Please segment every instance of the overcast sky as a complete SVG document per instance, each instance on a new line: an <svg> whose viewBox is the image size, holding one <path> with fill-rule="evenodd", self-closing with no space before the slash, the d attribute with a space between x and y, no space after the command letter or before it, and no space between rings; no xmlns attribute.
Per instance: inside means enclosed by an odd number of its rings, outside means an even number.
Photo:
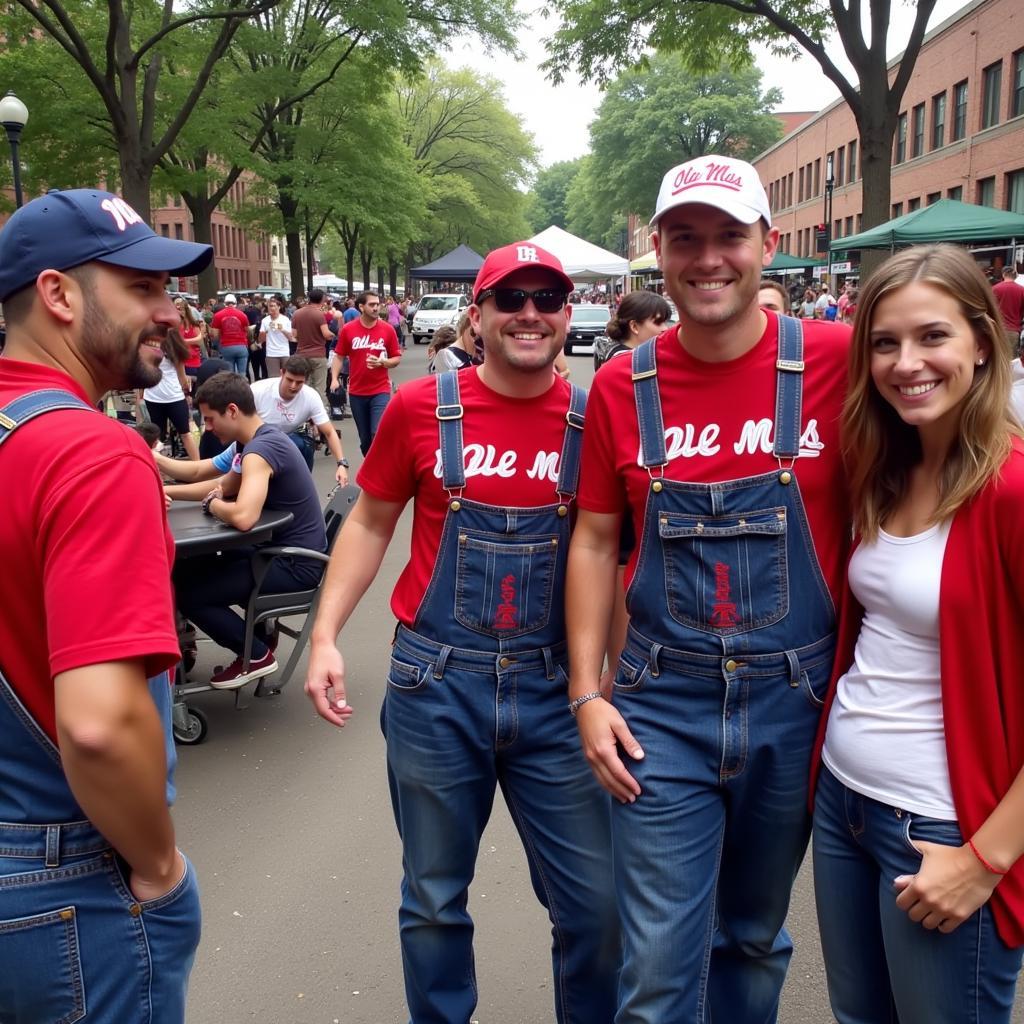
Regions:
<svg viewBox="0 0 1024 1024"><path fill-rule="evenodd" d="M582 84L575 76L556 88L547 81L539 68L546 55L542 40L553 31L553 23L542 18L538 12L543 5L539 0L518 0L520 9L528 12L530 30L523 32L519 45L525 57L519 61L499 55L489 56L481 53L478 41L458 42L450 55L451 66L467 66L495 76L503 83L506 102L513 111L521 116L527 129L533 134L540 150L542 166L584 155L589 149L588 126L600 101L601 93L596 87ZM782 61L765 54L757 59L763 73L763 88L778 87L784 92L781 110L818 110L837 98L838 93L811 58L803 58L796 62ZM894 8L889 37L889 57L894 56L903 49L913 23L913 7L896 3ZM964 5L963 0L938 0L929 28L933 28ZM838 55L844 56L837 43Z"/></svg>

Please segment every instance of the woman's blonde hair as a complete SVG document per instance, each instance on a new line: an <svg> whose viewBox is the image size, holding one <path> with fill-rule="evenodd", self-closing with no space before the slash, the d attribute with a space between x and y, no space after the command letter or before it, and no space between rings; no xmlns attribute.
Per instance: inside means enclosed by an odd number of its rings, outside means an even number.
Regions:
<svg viewBox="0 0 1024 1024"><path fill-rule="evenodd" d="M996 477L1010 450L1012 437L1023 433L1010 408L1011 367L1001 316L988 283L970 254L956 246L941 244L915 247L896 254L880 266L860 292L848 365L848 390L842 418L842 447L849 474L855 529L867 540L876 539L880 527L905 498L910 469L920 461L922 453L918 429L905 423L890 404L881 397L871 377L871 330L875 309L881 300L909 283L921 282L939 289L955 300L979 342L989 348L983 366L975 366L972 384L961 404L959 432L947 455L939 480L939 500L932 521L940 522L948 518Z"/></svg>

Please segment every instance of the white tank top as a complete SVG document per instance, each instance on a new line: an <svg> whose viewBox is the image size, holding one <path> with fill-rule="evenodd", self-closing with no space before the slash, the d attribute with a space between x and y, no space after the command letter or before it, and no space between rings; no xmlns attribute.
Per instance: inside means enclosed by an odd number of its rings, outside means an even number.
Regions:
<svg viewBox="0 0 1024 1024"><path fill-rule="evenodd" d="M941 569L950 520L909 538L894 537L881 530L876 543L860 545L851 559L849 575L851 589L865 611L852 666L840 680L830 713L823 753L824 764L848 788L883 803L942 820L957 820L949 779L941 698L939 638L939 596Z"/></svg>
<svg viewBox="0 0 1024 1024"><path fill-rule="evenodd" d="M174 363L165 356L163 356L159 365L162 375L162 379L158 384L144 390L144 400L159 403L170 403L183 400L185 396L180 383Z"/></svg>

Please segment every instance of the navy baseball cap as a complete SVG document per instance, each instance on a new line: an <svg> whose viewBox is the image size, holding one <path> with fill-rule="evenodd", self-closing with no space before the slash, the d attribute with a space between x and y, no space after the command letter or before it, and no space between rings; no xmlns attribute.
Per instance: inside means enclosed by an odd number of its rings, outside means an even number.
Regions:
<svg viewBox="0 0 1024 1024"><path fill-rule="evenodd" d="M33 282L46 269L63 271L92 261L97 261L137 270L193 276L206 267L214 255L212 246L164 237L155 233L123 199L111 193L92 189L53 190L18 209L0 231L0 302Z"/></svg>

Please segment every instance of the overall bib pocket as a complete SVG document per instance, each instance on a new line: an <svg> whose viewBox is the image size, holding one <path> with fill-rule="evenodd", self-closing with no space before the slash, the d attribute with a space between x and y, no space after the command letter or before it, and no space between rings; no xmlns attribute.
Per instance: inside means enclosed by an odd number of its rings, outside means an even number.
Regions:
<svg viewBox="0 0 1024 1024"><path fill-rule="evenodd" d="M786 508L779 507L727 515L713 516L659 512L658 517L668 609L673 619L686 627L722 636L733 635L772 625L785 617L789 609L786 525Z"/></svg>
<svg viewBox="0 0 1024 1024"><path fill-rule="evenodd" d="M550 618L560 539L554 534L504 536L460 530L458 538L455 597L455 617L460 624L476 632L498 639L512 639L545 628Z"/></svg>

